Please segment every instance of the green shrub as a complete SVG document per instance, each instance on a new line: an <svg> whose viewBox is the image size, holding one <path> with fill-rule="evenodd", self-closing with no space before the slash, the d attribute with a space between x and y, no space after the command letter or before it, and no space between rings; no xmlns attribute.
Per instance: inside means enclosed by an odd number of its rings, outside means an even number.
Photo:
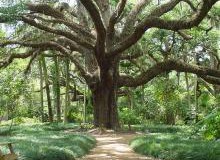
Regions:
<svg viewBox="0 0 220 160"><path fill-rule="evenodd" d="M68 122L75 123L82 123L83 121L83 117L81 113L71 112L70 111L67 117L68 121Z"/></svg>
<svg viewBox="0 0 220 160"><path fill-rule="evenodd" d="M134 110L133 110L129 108L123 108L119 113L120 118L123 123L123 124L127 124L129 127L129 129L131 129L131 125L140 124L141 122L141 117L137 116Z"/></svg>
<svg viewBox="0 0 220 160"><path fill-rule="evenodd" d="M205 139L209 140L220 139L220 111L214 111L214 112L205 117L203 120L198 123L196 127L196 131L199 130Z"/></svg>
<svg viewBox="0 0 220 160"><path fill-rule="evenodd" d="M20 124L24 123L31 124L37 123L40 121L36 118L32 118L24 117L17 117L13 119L14 123L16 124Z"/></svg>

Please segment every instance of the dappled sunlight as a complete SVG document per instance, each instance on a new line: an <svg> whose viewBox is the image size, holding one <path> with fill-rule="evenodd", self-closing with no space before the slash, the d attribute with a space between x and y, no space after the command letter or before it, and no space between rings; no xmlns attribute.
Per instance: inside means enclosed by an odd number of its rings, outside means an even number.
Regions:
<svg viewBox="0 0 220 160"><path fill-rule="evenodd" d="M216 160L218 159L220 154L219 149L219 144L214 141L213 142L205 141L201 139L190 138L186 135L182 134L170 133L159 133L161 134L154 135L150 134L140 137L133 139L131 143L131 147L138 153L140 153L146 155L151 155L155 157L160 157L161 159L172 160L184 159L197 160L208 160L206 159L212 160Z"/></svg>
<svg viewBox="0 0 220 160"><path fill-rule="evenodd" d="M132 150L126 146L128 145L126 144L119 143L115 143L113 144L109 144L100 146L101 149L104 149L109 150L113 148L114 148L115 151L122 152L128 152Z"/></svg>
<svg viewBox="0 0 220 160"><path fill-rule="evenodd" d="M84 135L82 134L80 135L76 133L64 133L65 129L71 128L71 124L66 126L62 124L57 125L53 124L50 125L46 124L44 125L40 124L35 125L26 125L14 126L11 135L5 136L0 136L0 142L13 142L15 152L19 155L19 159L24 160L71 160L75 157L79 157L85 155L90 149L94 147L96 141L90 136ZM6 148L1 149L5 152L7 152Z"/></svg>
<svg viewBox="0 0 220 160"><path fill-rule="evenodd" d="M146 160L154 160L154 158L143 156L140 155L135 153L134 152L128 144L130 140L136 136L138 135L132 134L108 134L106 135L95 135L97 142L97 147L92 150L90 154L83 158L83 160L100 160L104 159L115 160L137 160L141 159Z"/></svg>
<svg viewBox="0 0 220 160"><path fill-rule="evenodd" d="M50 138L53 139L62 139L66 137L59 135L58 135L51 135Z"/></svg>
<svg viewBox="0 0 220 160"><path fill-rule="evenodd" d="M114 138L112 137L96 137L97 138L95 139L101 143L105 143L103 144L108 143L117 143L118 141L119 140L123 138L121 137Z"/></svg>

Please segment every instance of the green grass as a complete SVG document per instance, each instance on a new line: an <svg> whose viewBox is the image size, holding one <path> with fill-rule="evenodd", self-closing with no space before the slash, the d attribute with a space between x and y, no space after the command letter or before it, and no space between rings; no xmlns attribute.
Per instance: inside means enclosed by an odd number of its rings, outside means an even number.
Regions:
<svg viewBox="0 0 220 160"><path fill-rule="evenodd" d="M184 126L185 127L181 126L174 126L166 125L162 125L156 124L158 125L149 124L147 125L132 125L132 129L136 131L148 132L153 133L174 133L181 132L183 133L188 132L190 131L190 127ZM124 128L126 130L128 130L127 125L125 125Z"/></svg>
<svg viewBox="0 0 220 160"><path fill-rule="evenodd" d="M144 136L135 138L135 139L130 142L131 147L137 152L144 155L149 155L158 158L166 160L220 160L220 142L214 141L207 141L203 140L198 137L194 137L190 136L189 128L187 127L174 127L174 129L171 129L170 126L162 126L164 127L159 126L160 127L154 126L155 127L150 126L147 130L152 133L150 133ZM154 133L153 133L150 131L154 131ZM144 128L147 129L147 127ZM161 127L161 131L160 128Z"/></svg>
<svg viewBox="0 0 220 160"><path fill-rule="evenodd" d="M65 132L65 130L77 128L72 124L65 125L56 123L58 124L42 124L26 125L22 125L14 126L11 134L6 136L7 131L10 126L0 126L0 143L9 142L14 142L14 148L16 153L19 154L19 160L72 160L76 158L76 157L80 157L86 154L91 149L95 146L95 139L87 135L72 133L74 132ZM0 148L5 152L7 152L6 148Z"/></svg>

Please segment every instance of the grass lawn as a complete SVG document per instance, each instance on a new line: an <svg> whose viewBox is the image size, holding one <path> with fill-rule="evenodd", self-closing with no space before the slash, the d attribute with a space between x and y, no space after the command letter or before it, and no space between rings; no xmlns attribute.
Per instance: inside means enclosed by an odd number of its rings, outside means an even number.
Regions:
<svg viewBox="0 0 220 160"><path fill-rule="evenodd" d="M20 125L14 126L10 136L5 136L5 132L8 130L9 126L0 126L0 143L9 142L14 142L14 148L16 153L19 154L19 160L74 160L74 157L80 157L86 154L91 149L95 146L95 139L89 136L85 135L68 132L64 130L73 129L77 127L72 124L62 125L64 124L34 124L32 125ZM5 152L6 152L6 148L0 148Z"/></svg>
<svg viewBox="0 0 220 160"><path fill-rule="evenodd" d="M133 149L137 152L141 154L148 155L166 160L220 160L220 142L218 141L206 141L201 139L197 137L190 136L189 132L190 134L189 128L185 127L180 127L160 126L151 126L143 128L149 132L149 133L144 136L138 137L131 141L130 144Z"/></svg>

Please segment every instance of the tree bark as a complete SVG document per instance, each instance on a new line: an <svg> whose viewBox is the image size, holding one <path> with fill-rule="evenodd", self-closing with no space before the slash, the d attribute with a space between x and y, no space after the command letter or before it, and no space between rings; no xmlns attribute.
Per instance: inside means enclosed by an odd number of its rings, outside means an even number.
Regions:
<svg viewBox="0 0 220 160"><path fill-rule="evenodd" d="M54 89L55 99L54 99L56 111L57 111L57 121L60 122L61 120L61 108L60 93L60 78L59 65L59 61L58 57L53 57L54 61L55 70L54 79Z"/></svg>
<svg viewBox="0 0 220 160"><path fill-rule="evenodd" d="M118 117L116 101L116 95L115 90L113 86L110 88L105 86L105 83L103 83L98 86L96 90L92 92L93 101L94 113L94 125L97 127L104 127L110 129L115 129L119 127Z"/></svg>
<svg viewBox="0 0 220 160"><path fill-rule="evenodd" d="M191 98L190 93L189 82L188 73L185 72L185 78L187 93L187 97L188 107L191 108Z"/></svg>
<svg viewBox="0 0 220 160"><path fill-rule="evenodd" d="M128 97L127 95L128 101L128 105L130 109L133 109L134 107L134 100L133 93L131 88L128 88Z"/></svg>
<svg viewBox="0 0 220 160"><path fill-rule="evenodd" d="M169 95L168 97L166 93L165 98L166 96L165 100L166 98L165 107L165 112L166 120L166 124L171 125L175 125L175 117L174 108L172 106L171 107L169 103L167 103L169 100ZM166 72L165 74L166 80L166 82L169 82L170 80L169 73ZM169 91L167 91L168 87L167 89L168 86L166 84L166 91L165 93Z"/></svg>
<svg viewBox="0 0 220 160"><path fill-rule="evenodd" d="M198 78L199 77L195 76L195 83L194 90L195 98L194 96L195 100L195 122L197 123L199 120L198 113L199 115L199 100L198 99L200 95L199 94L199 87Z"/></svg>
<svg viewBox="0 0 220 160"><path fill-rule="evenodd" d="M69 90L70 87L69 82L70 81L69 68L70 63L69 59L66 59L66 88L65 99L64 114L64 123L67 123L68 121L67 117L68 115L68 109L70 105L70 101ZM76 92L73 93L76 94Z"/></svg>
<svg viewBox="0 0 220 160"><path fill-rule="evenodd" d="M90 88L92 92L92 96L94 111L94 125L97 127L102 127L110 129L115 129L119 128L119 124L117 108L117 86L118 78L117 67L113 67L113 68L101 70L101 74L100 81L99 83L95 84L95 86L90 86Z"/></svg>
<svg viewBox="0 0 220 160"><path fill-rule="evenodd" d="M175 114L173 110L171 109L166 109L166 124L171 125L175 125Z"/></svg>
<svg viewBox="0 0 220 160"><path fill-rule="evenodd" d="M39 59L39 66L40 80L40 102L41 106L40 107L41 121L44 122L44 101L43 103L44 100L43 95L44 97L43 92L43 76L42 61L42 55Z"/></svg>
<svg viewBox="0 0 220 160"><path fill-rule="evenodd" d="M48 105L48 112L49 118L49 122L53 122L53 114L51 102L50 93L49 83L47 69L45 59L45 57L42 57L42 64L44 77L45 83L46 92Z"/></svg>
<svg viewBox="0 0 220 160"><path fill-rule="evenodd" d="M195 79L194 90L195 98L194 96L195 100L195 121L196 123L199 122L199 103L200 91L198 77L199 76L195 75ZM200 55L199 53L196 53L194 57L195 62L198 66L201 65L199 61Z"/></svg>
<svg viewBox="0 0 220 160"><path fill-rule="evenodd" d="M86 123L87 119L87 110L86 105L87 107L86 103L87 95L87 86L84 87L84 92L83 99L84 97L83 101L84 99L83 108L83 123Z"/></svg>

